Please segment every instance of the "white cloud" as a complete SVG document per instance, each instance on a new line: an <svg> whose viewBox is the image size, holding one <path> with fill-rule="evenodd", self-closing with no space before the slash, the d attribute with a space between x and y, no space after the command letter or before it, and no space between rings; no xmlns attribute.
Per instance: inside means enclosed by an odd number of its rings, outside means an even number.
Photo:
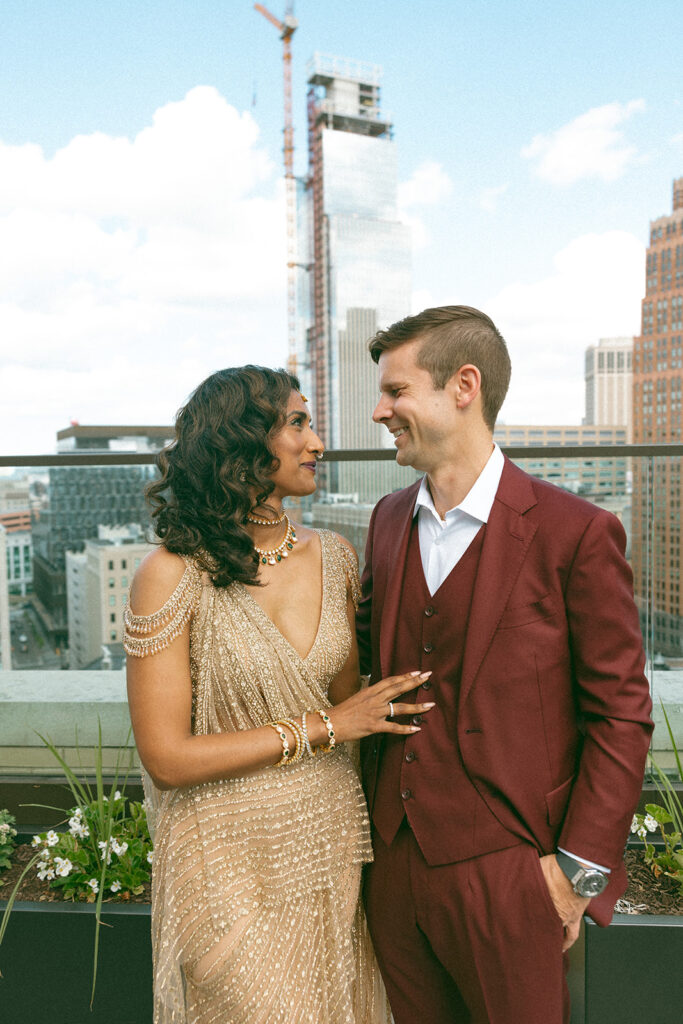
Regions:
<svg viewBox="0 0 683 1024"><path fill-rule="evenodd" d="M528 146L522 149L521 154L524 158L535 161L535 174L557 185L568 185L582 179L596 178L606 181L613 181L622 176L630 165L638 158L637 149L625 141L621 126L635 113L645 109L645 100L639 99L623 104L617 102L593 108L551 133L536 135Z"/></svg>
<svg viewBox="0 0 683 1024"><path fill-rule="evenodd" d="M506 423L580 423L584 412L584 355L586 347L604 337L636 335L640 330L640 304L644 289L645 249L631 233L618 231L579 236L555 255L553 273L538 281L530 283L519 282L506 287L482 307L491 315L508 342L513 366L511 388L501 416Z"/></svg>
<svg viewBox="0 0 683 1024"><path fill-rule="evenodd" d="M53 450L55 432L74 416L82 422L169 422L184 397L206 374L222 366L252 361L281 365L285 359L285 237L284 194L278 170L260 143L258 126L249 114L239 114L214 88L200 87L156 111L152 123L131 140L103 135L79 136L48 160L36 145L0 146L0 351L3 400L0 416L0 451L17 453Z"/></svg>
<svg viewBox="0 0 683 1024"><path fill-rule="evenodd" d="M487 188L482 191L480 197L480 204L483 209L491 214L497 211L498 201L507 191L510 186L506 183L501 185Z"/></svg>
<svg viewBox="0 0 683 1024"><path fill-rule="evenodd" d="M411 228L413 249L421 249L426 247L430 240L428 231L422 218L415 212L415 208L435 205L444 201L452 192L452 181L441 164L435 161L424 161L416 169L408 180L397 185L397 202L400 219Z"/></svg>

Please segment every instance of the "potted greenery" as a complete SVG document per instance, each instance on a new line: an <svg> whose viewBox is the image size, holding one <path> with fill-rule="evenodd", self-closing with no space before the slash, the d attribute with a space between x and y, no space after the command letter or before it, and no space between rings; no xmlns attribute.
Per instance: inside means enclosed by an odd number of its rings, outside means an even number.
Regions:
<svg viewBox="0 0 683 1024"><path fill-rule="evenodd" d="M137 902L148 887L152 850L143 803L126 799L124 778L119 785L118 768L111 783L105 786L102 769L102 744L100 731L94 786L78 778L48 739L42 739L60 765L72 796L72 806L65 810L64 829L53 828L33 836L29 849L16 850L23 860L8 900L0 902L0 965L4 976L0 980L0 1005L7 1020L51 1018L75 1023L110 1024L113 1015L126 1024L149 1024L152 1015L150 917L150 903ZM30 882L32 891L40 884L39 900L23 899L21 885Z"/></svg>

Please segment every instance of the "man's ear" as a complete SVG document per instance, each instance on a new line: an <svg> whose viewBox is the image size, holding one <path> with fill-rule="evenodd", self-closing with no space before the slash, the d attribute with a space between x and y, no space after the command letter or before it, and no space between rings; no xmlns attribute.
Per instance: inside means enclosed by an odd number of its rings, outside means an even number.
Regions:
<svg viewBox="0 0 683 1024"><path fill-rule="evenodd" d="M459 409L465 409L472 403L481 392L481 374L478 368L472 364L465 364L459 368L447 382L446 387L452 394Z"/></svg>

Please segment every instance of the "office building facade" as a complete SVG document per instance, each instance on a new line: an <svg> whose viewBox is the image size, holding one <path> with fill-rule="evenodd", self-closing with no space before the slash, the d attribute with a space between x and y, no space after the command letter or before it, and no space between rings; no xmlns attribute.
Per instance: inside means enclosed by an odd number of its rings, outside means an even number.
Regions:
<svg viewBox="0 0 683 1024"><path fill-rule="evenodd" d="M635 443L681 442L683 438L682 409L683 370L683 177L673 182L672 212L651 222L649 244L646 257L646 293L642 302L641 335L635 339L633 362L633 438ZM655 652L671 656L683 655L683 629L681 623L680 569L681 541L681 459L665 456L652 460L636 460L634 467L633 509L633 554L634 584L643 626Z"/></svg>
<svg viewBox="0 0 683 1024"><path fill-rule="evenodd" d="M111 527L149 523L149 515L144 495L145 488L156 472L152 466L84 466L50 466L48 504L33 521L33 604L54 647L61 647L67 643L68 631L66 570L66 551L83 552L86 540L97 538L100 525ZM93 453L104 451L144 452L157 450L173 433L169 427L88 427L74 426L58 433L59 451L83 451Z"/></svg>
<svg viewBox="0 0 683 1024"><path fill-rule="evenodd" d="M629 442L632 437L632 407L633 379L632 366L634 337L629 337L601 338L597 345L587 347L585 358L585 410L584 425L626 425Z"/></svg>
<svg viewBox="0 0 683 1024"><path fill-rule="evenodd" d="M123 616L133 575L146 554L154 549L153 545L145 541L142 529L137 523L123 527L99 527L97 538L86 541L82 552L66 551L66 579L69 641L69 668L84 669L100 659L105 648L123 643Z"/></svg>

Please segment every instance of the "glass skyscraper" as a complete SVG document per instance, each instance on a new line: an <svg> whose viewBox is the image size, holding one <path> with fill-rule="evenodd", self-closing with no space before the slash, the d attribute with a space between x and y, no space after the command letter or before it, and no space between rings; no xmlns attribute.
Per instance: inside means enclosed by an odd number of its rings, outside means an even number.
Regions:
<svg viewBox="0 0 683 1024"><path fill-rule="evenodd" d="M377 400L377 371L368 354L367 343L378 328L385 327L411 312L410 229L398 221L396 152L391 122L380 114L379 67L317 54L308 68L309 172L306 189L300 192L306 215L300 219L308 249L304 261L308 274L308 318L302 343L304 376L311 393L316 427L330 449L357 449L394 447L385 428L372 423L371 415ZM329 464L323 477L321 490L362 502L373 502L386 492L411 482L415 475L389 462Z"/></svg>

